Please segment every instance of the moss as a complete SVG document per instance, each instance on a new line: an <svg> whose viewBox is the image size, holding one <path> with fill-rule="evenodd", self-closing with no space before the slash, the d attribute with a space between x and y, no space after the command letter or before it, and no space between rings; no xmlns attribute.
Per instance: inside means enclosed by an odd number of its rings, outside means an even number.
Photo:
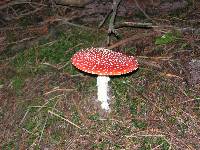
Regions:
<svg viewBox="0 0 200 150"><path fill-rule="evenodd" d="M165 45L171 43L172 43L178 40L178 37L181 35L177 32L173 32L175 33L169 32L167 33L166 33L160 37L157 37L155 41L155 44L158 45Z"/></svg>
<svg viewBox="0 0 200 150"><path fill-rule="evenodd" d="M71 66L70 60L72 56L74 53L82 48L87 47L91 47L94 43L98 43L99 40L102 39L103 35L97 31L93 32L88 31L75 28L73 28L67 33L66 34L62 33L56 41L51 44L50 45L46 44L39 46L34 47L25 51L23 51L17 55L17 57L11 61L11 65L21 71L23 68L23 70L33 68L35 68L35 70L31 70L31 72L43 71L44 67L40 67L42 63L46 62L50 64L64 64L68 63L69 64L65 66L64 70L72 73L77 73L75 68Z"/></svg>

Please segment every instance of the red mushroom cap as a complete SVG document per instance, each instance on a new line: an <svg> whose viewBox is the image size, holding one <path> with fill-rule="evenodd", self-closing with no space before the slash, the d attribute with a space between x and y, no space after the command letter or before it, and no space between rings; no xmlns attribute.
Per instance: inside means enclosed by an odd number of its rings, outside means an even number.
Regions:
<svg viewBox="0 0 200 150"><path fill-rule="evenodd" d="M87 48L89 49L81 50L74 54L74 55L71 59L72 64L77 68L85 72L93 74L102 75L119 75L128 73L133 71L137 69L138 67L138 63L136 59L132 56L128 56L124 54L119 52L115 52L111 50L103 48Z"/></svg>

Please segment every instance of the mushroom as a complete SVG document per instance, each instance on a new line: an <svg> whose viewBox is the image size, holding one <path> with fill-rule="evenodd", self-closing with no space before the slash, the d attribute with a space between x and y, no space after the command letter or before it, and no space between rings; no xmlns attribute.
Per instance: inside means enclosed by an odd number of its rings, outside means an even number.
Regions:
<svg viewBox="0 0 200 150"><path fill-rule="evenodd" d="M110 80L109 76L120 75L128 73L133 71L137 69L138 67L138 63L136 59L132 56L128 56L122 53L103 48L86 48L88 49L83 49L75 53L71 59L71 61L74 66L82 71L89 73L98 75L97 80L97 98L101 103L101 108L107 111L110 111L108 102L109 98L107 92L108 94L108 81Z"/></svg>

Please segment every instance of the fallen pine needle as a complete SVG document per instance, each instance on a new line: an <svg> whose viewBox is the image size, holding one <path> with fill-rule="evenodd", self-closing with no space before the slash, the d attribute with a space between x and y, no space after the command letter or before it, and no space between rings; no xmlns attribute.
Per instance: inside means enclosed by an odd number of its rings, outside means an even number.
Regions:
<svg viewBox="0 0 200 150"><path fill-rule="evenodd" d="M69 120L57 114L52 111L48 110L48 114L49 113L55 116L60 118L65 121L66 121L76 127L80 129L81 129L81 127L75 124Z"/></svg>
<svg viewBox="0 0 200 150"><path fill-rule="evenodd" d="M179 79L183 80L183 78L179 76L169 73L161 73L161 75L168 77L175 78L179 78Z"/></svg>
<svg viewBox="0 0 200 150"><path fill-rule="evenodd" d="M160 134L156 135L152 134L153 135L149 134L141 134L137 135L132 135L126 136L126 138L139 137L165 137L165 135Z"/></svg>
<svg viewBox="0 0 200 150"><path fill-rule="evenodd" d="M47 95L51 93L59 91L66 92L70 92L76 90L74 89L62 89L56 88L48 92L44 93L44 95Z"/></svg>

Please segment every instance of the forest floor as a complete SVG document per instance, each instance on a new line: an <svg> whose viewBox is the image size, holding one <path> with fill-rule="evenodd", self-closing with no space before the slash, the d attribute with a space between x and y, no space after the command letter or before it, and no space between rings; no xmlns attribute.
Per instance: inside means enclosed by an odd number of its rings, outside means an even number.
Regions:
<svg viewBox="0 0 200 150"><path fill-rule="evenodd" d="M1 48L0 61L0 149L47 149L51 150L62 149L77 150L108 149L145 150L192 149L200 150L200 29L200 9L194 9L191 5L188 9L171 14L155 15L150 17L154 20L155 27L149 29L128 27L118 29L121 39L112 38L111 49L125 53L129 55L134 55L140 64L139 69L127 75L112 77L109 83L111 102L110 100L111 113L106 113L100 109L99 104L96 100L97 89L96 84L96 76L90 75L79 71L71 64L70 59L74 53L84 48L91 47L105 47L107 36L107 25L100 29L97 29L97 24L84 24L80 25L76 22L66 24L56 25L56 29L52 27L42 26L36 28L34 24L32 29L25 30L25 26L31 26L26 17L17 22L13 22L11 31L8 28L7 37L9 40L8 50ZM131 21L131 18L123 18L119 17L115 22L126 21ZM37 34L41 34L39 41L34 41ZM135 16L137 21L143 21L140 17ZM22 43L27 40L26 44Z"/></svg>

